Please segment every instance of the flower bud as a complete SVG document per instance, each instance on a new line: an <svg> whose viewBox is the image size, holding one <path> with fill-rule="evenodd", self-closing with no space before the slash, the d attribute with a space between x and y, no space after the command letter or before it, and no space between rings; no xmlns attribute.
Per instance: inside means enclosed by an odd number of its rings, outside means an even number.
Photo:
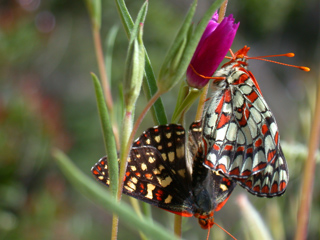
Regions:
<svg viewBox="0 0 320 240"><path fill-rule="evenodd" d="M218 16L217 11L211 19L208 24L200 40L186 73L187 77L187 82L189 86L200 89L208 83L209 79L204 78L199 75L211 77L218 67L224 58L231 46L237 31L239 23L234 24L234 19L232 15L229 16L223 19L222 23L218 23Z"/></svg>

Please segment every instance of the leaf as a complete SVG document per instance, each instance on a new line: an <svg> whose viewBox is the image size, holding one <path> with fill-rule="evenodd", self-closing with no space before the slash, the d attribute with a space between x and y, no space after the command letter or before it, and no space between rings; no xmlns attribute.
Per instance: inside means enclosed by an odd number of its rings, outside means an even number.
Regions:
<svg viewBox="0 0 320 240"><path fill-rule="evenodd" d="M118 185L119 171L118 166L116 144L111 123L108 111L102 89L99 81L96 75L92 73L92 77L94 84L99 115L102 128L103 136L107 155L108 155L109 170L110 180L110 189L113 195L113 196L117 196Z"/></svg>

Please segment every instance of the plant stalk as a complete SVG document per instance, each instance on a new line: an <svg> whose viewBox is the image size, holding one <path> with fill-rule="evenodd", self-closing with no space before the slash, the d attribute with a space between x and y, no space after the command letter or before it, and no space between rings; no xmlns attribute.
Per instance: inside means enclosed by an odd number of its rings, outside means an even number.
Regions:
<svg viewBox="0 0 320 240"><path fill-rule="evenodd" d="M102 84L106 101L107 106L112 116L113 104L112 95L110 90L109 83L105 66L103 51L102 45L101 42L101 38L99 28L95 27L93 27L93 33L94 43L96 54L100 77Z"/></svg>
<svg viewBox="0 0 320 240"><path fill-rule="evenodd" d="M313 192L313 188L315 176L316 161L316 157L317 149L319 145L320 131L320 87L319 80L318 85L317 96L315 113L311 130L308 149L308 156L306 160L306 166L305 164L303 183L301 191L301 200L298 215L297 227L295 236L295 240L300 240L307 239L308 225ZM320 75L319 78L320 81Z"/></svg>

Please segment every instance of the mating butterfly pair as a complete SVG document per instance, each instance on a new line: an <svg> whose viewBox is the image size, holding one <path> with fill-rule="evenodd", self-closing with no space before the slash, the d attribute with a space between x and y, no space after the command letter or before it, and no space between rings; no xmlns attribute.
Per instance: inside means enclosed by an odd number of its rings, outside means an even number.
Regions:
<svg viewBox="0 0 320 240"><path fill-rule="evenodd" d="M286 188L289 176L286 162L279 143L280 139L276 122L263 97L256 81L251 72L247 70L247 53L249 48L245 47L236 53L234 58L223 66L215 75L226 79L212 82L217 89L204 114L202 122L194 122L190 127L187 142L184 129L181 125L175 124L163 125L148 129L134 142L129 156L127 169L124 181L123 193L179 215L189 217L193 215L198 218L200 226L206 229L212 227L214 212L220 210L228 199L237 183L253 194L263 197L272 197L282 195ZM108 186L109 180L107 158L103 157L92 169L92 172L97 179Z"/></svg>

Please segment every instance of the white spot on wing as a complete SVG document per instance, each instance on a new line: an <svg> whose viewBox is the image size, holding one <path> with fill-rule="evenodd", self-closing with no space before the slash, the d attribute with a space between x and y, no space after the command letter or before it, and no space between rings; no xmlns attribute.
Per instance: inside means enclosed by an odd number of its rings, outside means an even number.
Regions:
<svg viewBox="0 0 320 240"><path fill-rule="evenodd" d="M147 186L147 194L145 196L146 198L153 199L153 191L155 188L156 187L152 184L148 183Z"/></svg>
<svg viewBox="0 0 320 240"><path fill-rule="evenodd" d="M238 129L237 125L233 122L230 122L229 125L226 137L229 141L235 141L236 139Z"/></svg>

